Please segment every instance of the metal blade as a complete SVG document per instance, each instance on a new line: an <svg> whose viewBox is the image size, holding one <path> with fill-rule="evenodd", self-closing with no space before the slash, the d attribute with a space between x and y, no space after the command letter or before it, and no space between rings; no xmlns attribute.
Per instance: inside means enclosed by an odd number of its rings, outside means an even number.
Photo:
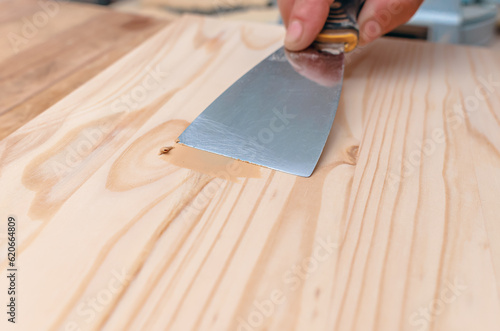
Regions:
<svg viewBox="0 0 500 331"><path fill-rule="evenodd" d="M298 53L290 53L281 48L252 69L235 83L218 98L200 115L191 124L179 137L179 142L189 146L296 175L307 177L311 175L319 159L332 126L341 93L344 64L344 53L333 55L311 49Z"/></svg>

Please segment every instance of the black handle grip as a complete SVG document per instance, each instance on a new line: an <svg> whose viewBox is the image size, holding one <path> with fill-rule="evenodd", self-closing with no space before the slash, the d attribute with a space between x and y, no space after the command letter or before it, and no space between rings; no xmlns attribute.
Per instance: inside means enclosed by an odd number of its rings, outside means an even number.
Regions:
<svg viewBox="0 0 500 331"><path fill-rule="evenodd" d="M357 46L359 38L359 27L357 23L357 18L364 2L364 0L335 0L331 5L328 17L322 30L316 38L314 43L321 48L326 47L330 44L344 44L344 51L347 52L351 51Z"/></svg>

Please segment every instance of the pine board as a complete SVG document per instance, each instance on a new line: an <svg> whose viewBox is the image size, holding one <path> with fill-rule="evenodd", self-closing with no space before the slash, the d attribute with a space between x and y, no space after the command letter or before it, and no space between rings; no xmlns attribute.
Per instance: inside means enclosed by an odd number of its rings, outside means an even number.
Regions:
<svg viewBox="0 0 500 331"><path fill-rule="evenodd" d="M500 88L496 82L482 102L474 93L484 80L500 81L500 56L488 50L384 38L350 55L347 61L343 93L335 122L320 163L311 178L300 178L251 165L232 176L223 176L232 162L193 154L206 162L183 163L177 147L167 154L158 155L212 101L246 71L280 46L284 31L276 26L229 22L186 16L164 29L96 77L0 142L0 217L4 225L10 214L18 219L19 267L19 322L15 328L0 320L2 330L102 330L492 330L500 326L500 232L498 194L500 190ZM148 81L150 89L134 104L124 107L127 99ZM151 69L158 72L156 85L151 79ZM5 236L0 244L0 251L7 251ZM6 278L1 276L0 289L7 288ZM2 254L2 275L8 263Z"/></svg>
<svg viewBox="0 0 500 331"><path fill-rule="evenodd" d="M50 6L51 17L37 1L25 0L0 2L0 140L14 131L113 63L166 25L166 21L130 14L115 12L99 6L41 0L45 6ZM38 26L33 25L37 17L42 17ZM35 30L26 28L31 23Z"/></svg>

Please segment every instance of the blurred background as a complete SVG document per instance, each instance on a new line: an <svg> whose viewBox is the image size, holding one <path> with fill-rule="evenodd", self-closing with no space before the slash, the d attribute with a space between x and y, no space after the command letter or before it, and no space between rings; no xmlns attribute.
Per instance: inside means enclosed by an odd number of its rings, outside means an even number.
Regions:
<svg viewBox="0 0 500 331"><path fill-rule="evenodd" d="M397 37L428 40L434 42L451 43L484 46L500 50L500 20L499 16L500 0L425 0L420 9L410 22L392 31L389 35ZM221 19L234 20L245 20L280 24L280 17L276 0L78 0L78 2L94 3L115 8L119 10L147 15L163 17L171 19L184 13L196 13L215 16Z"/></svg>

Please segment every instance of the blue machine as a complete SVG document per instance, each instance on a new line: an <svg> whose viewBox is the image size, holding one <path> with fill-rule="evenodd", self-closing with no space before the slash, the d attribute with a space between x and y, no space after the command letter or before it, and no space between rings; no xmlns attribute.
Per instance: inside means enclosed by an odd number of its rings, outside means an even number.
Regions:
<svg viewBox="0 0 500 331"><path fill-rule="evenodd" d="M495 34L496 28L497 5L493 3L488 3L480 1L467 0L463 1L459 0L425 0L422 5L412 19L405 25L397 29L395 34L414 34L414 37L424 38L433 42L456 43L474 45L485 45L489 44Z"/></svg>

